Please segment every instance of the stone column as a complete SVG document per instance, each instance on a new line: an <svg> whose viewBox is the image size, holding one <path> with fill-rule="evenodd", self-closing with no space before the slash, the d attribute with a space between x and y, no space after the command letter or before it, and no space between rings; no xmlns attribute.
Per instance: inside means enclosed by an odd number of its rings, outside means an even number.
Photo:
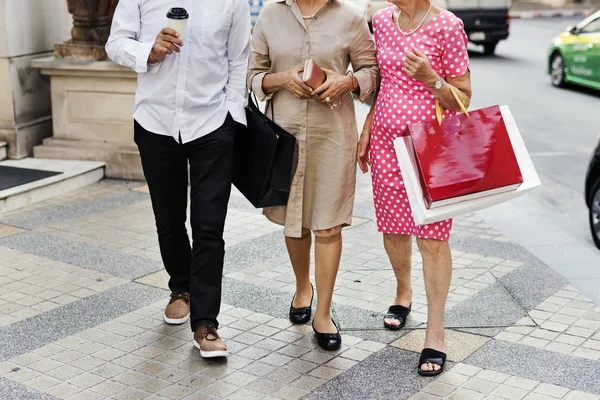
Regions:
<svg viewBox="0 0 600 400"><path fill-rule="evenodd" d="M108 177L131 179L143 179L139 154L133 140L133 115L134 98L137 85L137 75L133 70L115 64L106 58L104 46L109 35L112 19L118 0L66 0L73 18L72 39L55 46L54 56L35 60L32 65L40 69L42 74L51 76L53 137L44 140L43 145L34 147L34 157L41 158L102 161L106 162L106 173Z"/></svg>
<svg viewBox="0 0 600 400"><path fill-rule="evenodd" d="M110 28L113 16L118 0L67 0L69 12L73 15L73 20L72 39L67 42L55 45L55 58L61 58L83 60L92 60L97 61L106 59L106 53L104 47L110 33Z"/></svg>
<svg viewBox="0 0 600 400"><path fill-rule="evenodd" d="M55 43L69 38L72 25L65 0L0 0L0 140L8 143L9 157L15 159L22 158L33 154L33 147L52 134L50 90L50 79L39 74L39 70L31 67L31 60L45 53L50 54Z"/></svg>

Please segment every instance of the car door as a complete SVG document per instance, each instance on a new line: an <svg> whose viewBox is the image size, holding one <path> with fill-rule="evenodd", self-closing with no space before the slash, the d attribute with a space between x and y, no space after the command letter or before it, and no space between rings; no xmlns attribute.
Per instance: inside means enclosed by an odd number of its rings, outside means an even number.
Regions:
<svg viewBox="0 0 600 400"><path fill-rule="evenodd" d="M580 60L581 73L585 76L581 78L593 81L596 83L600 83L600 16L595 17L597 18L580 28L579 35L581 39L582 48Z"/></svg>
<svg viewBox="0 0 600 400"><path fill-rule="evenodd" d="M593 53L597 45L595 42L600 30L600 16L596 16L583 21L576 28L565 42L567 53L566 61L569 69L569 74L574 81L578 83L590 83L595 81L594 75L597 75L597 71L592 68L594 61Z"/></svg>

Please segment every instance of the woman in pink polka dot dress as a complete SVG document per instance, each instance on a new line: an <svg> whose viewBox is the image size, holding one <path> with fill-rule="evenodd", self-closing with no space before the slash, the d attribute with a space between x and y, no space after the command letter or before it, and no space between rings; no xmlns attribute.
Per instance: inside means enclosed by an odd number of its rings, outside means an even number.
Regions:
<svg viewBox="0 0 600 400"><path fill-rule="evenodd" d="M467 39L462 21L451 13L434 6L427 0L389 0L394 6L379 11L373 18L374 35L377 46L377 57L382 79L379 93L365 124L359 146L358 162L364 173L371 165L374 197L378 230L383 233L385 246L395 273L398 285L395 301L384 320L385 327L394 330L402 328L410 311L412 302L411 270L412 236L416 237L422 257L428 305L428 323L425 343L418 369L420 375L436 375L442 372L445 360L444 328L443 323L445 305L449 289L452 271L452 261L449 243L452 220L421 226L415 224L396 157L393 141L404 132L408 124L436 119L435 104L436 98L445 110L445 116L450 116L460 110L460 106L450 91L450 85L455 88L468 108L471 95Z"/></svg>

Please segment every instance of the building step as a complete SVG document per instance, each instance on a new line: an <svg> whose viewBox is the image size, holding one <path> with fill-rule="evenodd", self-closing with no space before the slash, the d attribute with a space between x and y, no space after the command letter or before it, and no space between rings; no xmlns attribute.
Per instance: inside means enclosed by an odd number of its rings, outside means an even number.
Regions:
<svg viewBox="0 0 600 400"><path fill-rule="evenodd" d="M81 160L106 162L105 177L112 178L134 180L144 180L139 153L137 146L125 143L121 144L100 142L94 141L86 142L78 140L69 140L63 139L49 138L44 140L44 144L34 147L34 157L44 159Z"/></svg>
<svg viewBox="0 0 600 400"><path fill-rule="evenodd" d="M2 161L6 159L7 158L7 154L8 148L7 143L5 142L0 141L0 161Z"/></svg>
<svg viewBox="0 0 600 400"><path fill-rule="evenodd" d="M25 170L48 171L59 173L52 176L0 190L0 214L11 211L67 193L74 190L79 189L97 182L104 177L105 162L101 162L26 158L21 160L8 160L0 162L0 167L20 168ZM2 183L2 177L0 173L0 183Z"/></svg>

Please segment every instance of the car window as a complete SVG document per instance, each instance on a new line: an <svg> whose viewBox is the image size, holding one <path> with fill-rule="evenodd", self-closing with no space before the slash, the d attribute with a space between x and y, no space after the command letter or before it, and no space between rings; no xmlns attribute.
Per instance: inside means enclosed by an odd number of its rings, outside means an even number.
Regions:
<svg viewBox="0 0 600 400"><path fill-rule="evenodd" d="M589 23L589 24L582 28L581 33L600 33L600 18L599 18L595 20Z"/></svg>

